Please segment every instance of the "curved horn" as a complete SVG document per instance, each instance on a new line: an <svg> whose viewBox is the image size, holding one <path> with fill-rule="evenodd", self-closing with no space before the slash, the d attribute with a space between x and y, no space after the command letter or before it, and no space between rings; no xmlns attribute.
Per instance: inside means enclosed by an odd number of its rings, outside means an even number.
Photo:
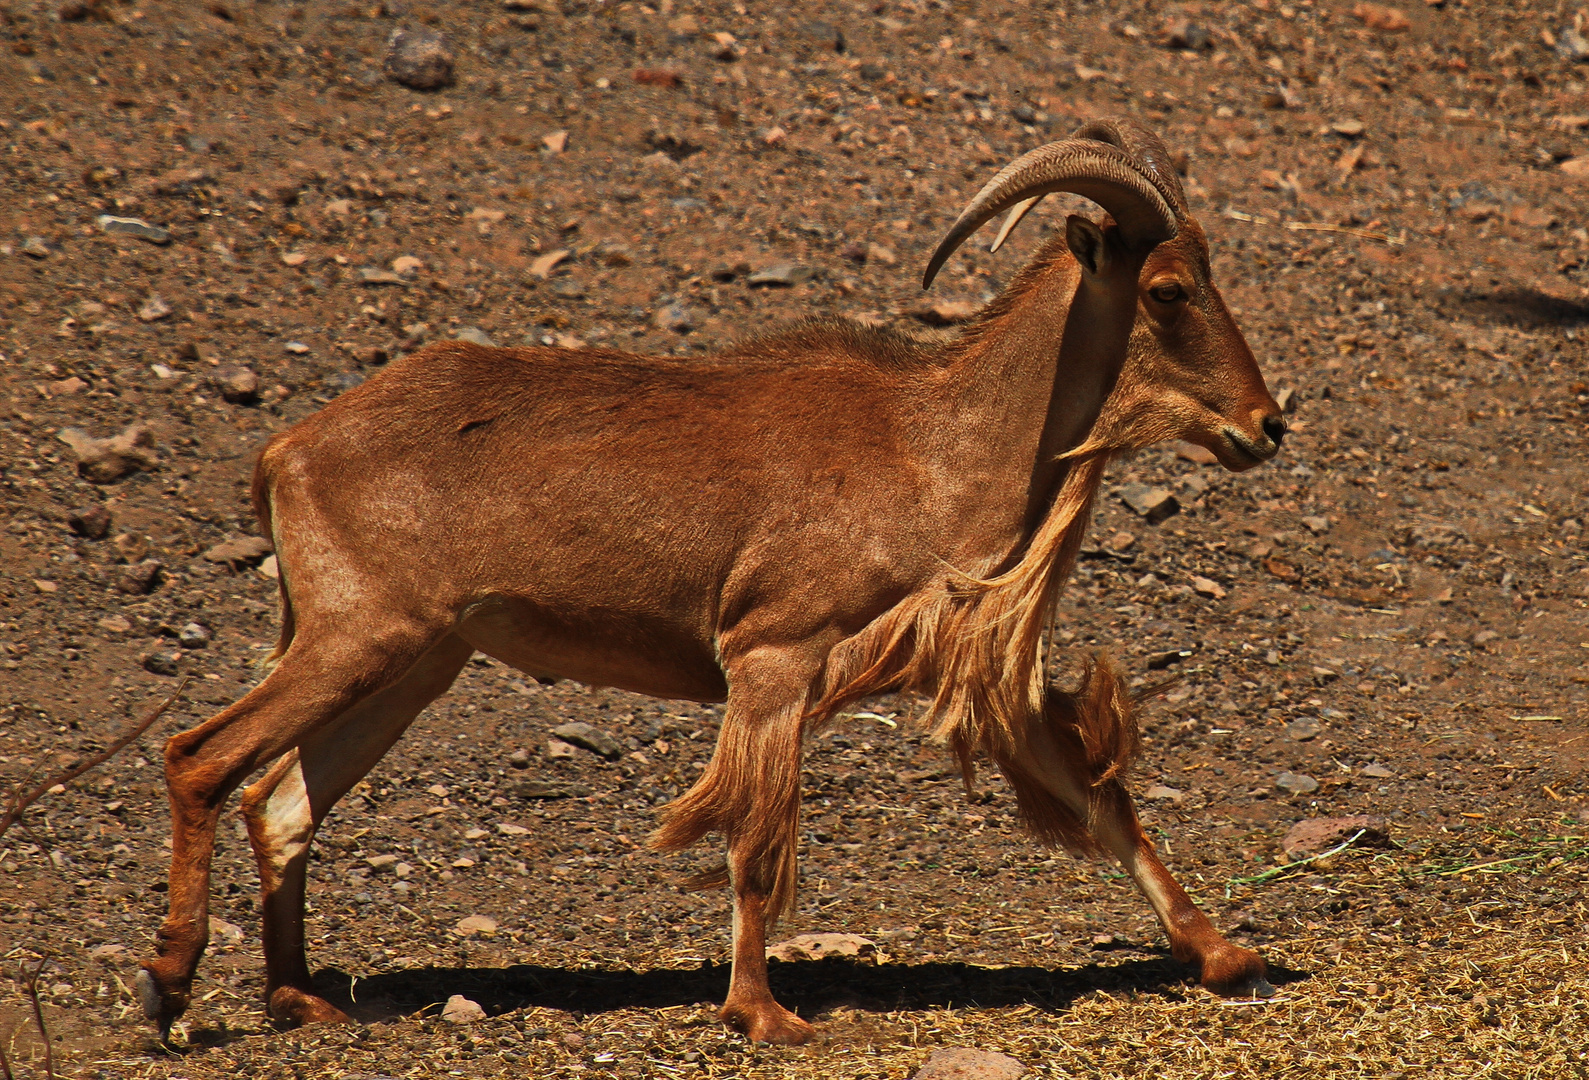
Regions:
<svg viewBox="0 0 1589 1080"><path fill-rule="evenodd" d="M936 249L924 273L923 287L928 288L947 258L983 223L1007 209L1016 208L1008 228L1001 231L1000 242L1040 196L1061 190L1078 194L1100 204L1114 219L1130 245L1150 246L1176 236L1179 227L1172 192L1162 191L1163 182L1111 139L1076 138L1048 144L1028 152L1001 170L971 201Z"/></svg>
<svg viewBox="0 0 1589 1080"><path fill-rule="evenodd" d="M1178 174L1169 151L1157 134L1129 117L1114 117L1091 122L1078 130L1073 137L1094 139L1120 147L1145 167L1180 216L1190 212Z"/></svg>

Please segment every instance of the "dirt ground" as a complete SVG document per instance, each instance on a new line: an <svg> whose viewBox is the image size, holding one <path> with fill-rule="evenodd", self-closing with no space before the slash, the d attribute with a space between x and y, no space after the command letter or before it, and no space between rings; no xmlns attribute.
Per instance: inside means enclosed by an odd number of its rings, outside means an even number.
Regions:
<svg viewBox="0 0 1589 1080"><path fill-rule="evenodd" d="M0 953L6 973L34 965L58 1075L90 1077L907 1077L940 1045L1004 1051L1043 1076L1589 1076L1589 779L1589 347L1589 10L1572 3L1402 2L1402 18L1345 0L1198 4L896 0L783 6L533 0L451 3L0 2L0 778L18 783L91 753L188 675L187 695L148 736L39 806L0 842ZM1103 113L1138 116L1185 154L1189 198L1210 239L1216 277L1276 392L1290 392L1292 433L1276 463L1239 477L1159 447L1116 465L1059 623L1064 644L1109 650L1135 679L1182 678L1142 719L1148 748L1132 783L1167 861L1221 929L1265 952L1281 994L1263 1006L1210 997L1169 957L1147 905L1113 867L1053 855L1020 836L1007 789L985 776L974 799L910 719L913 700L876 700L808 748L801 901L779 935L841 930L873 939L883 958L774 964L774 991L820 1029L800 1050L756 1048L714 1020L727 980L727 896L677 888L714 850L663 858L643 848L657 807L686 788L710 757L718 709L527 678L481 657L327 823L312 868L311 960L325 987L368 1025L277 1032L263 1016L255 871L230 816L216 858L213 945L172 1048L159 1047L129 988L163 911L169 829L159 745L243 693L276 638L277 598L260 550L213 562L215 545L254 534L246 483L260 444L420 343L457 336L695 354L804 313L842 314L933 334L923 303L989 300L1064 216L1047 206L997 256L968 244L925 299L916 285L927 255L970 195L1004 162ZM1282 870L1279 839L1301 818L1383 814L1398 845ZM417 92L382 73L389 34L429 26L457 53L453 85ZM103 483L79 475L69 429L103 438L146 424L141 468ZM23 1075L44 1075L42 1050L20 982L0 991L0 1039ZM622 758L548 755L550 729L578 719L618 739ZM1117 496L1134 482L1175 492L1181 512L1150 525ZM489 1018L462 1026L438 1018L454 993L479 1002ZM101 215L143 220L148 238L106 230Z"/></svg>

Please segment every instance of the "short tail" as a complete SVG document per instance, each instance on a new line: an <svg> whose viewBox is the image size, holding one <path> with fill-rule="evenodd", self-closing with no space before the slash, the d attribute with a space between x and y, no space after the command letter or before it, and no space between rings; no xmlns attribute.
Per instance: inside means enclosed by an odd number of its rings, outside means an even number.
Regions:
<svg viewBox="0 0 1589 1080"><path fill-rule="evenodd" d="M251 499L261 534L276 546L270 499L270 479L267 472L266 453L262 453L254 469L251 487ZM284 654L295 636L295 621L286 574L280 563L278 552L277 581L282 613L281 631L275 648L265 662L273 663Z"/></svg>

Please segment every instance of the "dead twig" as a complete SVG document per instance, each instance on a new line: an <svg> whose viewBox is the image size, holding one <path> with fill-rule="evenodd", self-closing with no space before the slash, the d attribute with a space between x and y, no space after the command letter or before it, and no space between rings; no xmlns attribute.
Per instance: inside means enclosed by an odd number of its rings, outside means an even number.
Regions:
<svg viewBox="0 0 1589 1080"><path fill-rule="evenodd" d="M137 723L112 742L108 748L60 774L47 778L24 795L21 782L13 790L9 806L4 814L0 816L0 838L19 820L27 809L54 786L66 784L108 760L147 731L182 694L190 680L185 677L171 695L154 708Z"/></svg>
<svg viewBox="0 0 1589 1080"><path fill-rule="evenodd" d="M37 988L37 981L46 962L42 957L29 977L24 964L19 969L19 979L23 981L31 1002L34 1018L44 1045L44 1058L45 1070L48 1080L56 1080L53 1065L53 1049L46 1023L42 1011L42 1007Z"/></svg>
<svg viewBox="0 0 1589 1080"><path fill-rule="evenodd" d="M1406 242L1405 236L1397 237L1386 234L1358 228L1288 220L1276 220L1232 209L1228 209L1223 212L1223 216L1235 220L1295 231L1307 231L1351 235L1384 243L1391 246L1404 246Z"/></svg>

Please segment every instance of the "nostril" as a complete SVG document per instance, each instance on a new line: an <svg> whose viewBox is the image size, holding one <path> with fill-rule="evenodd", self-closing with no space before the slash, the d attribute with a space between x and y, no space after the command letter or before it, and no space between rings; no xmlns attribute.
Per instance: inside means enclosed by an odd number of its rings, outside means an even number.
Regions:
<svg viewBox="0 0 1589 1080"><path fill-rule="evenodd" d="M1287 426L1283 418L1279 415L1269 415L1264 418L1261 425L1264 433L1278 447L1281 443L1287 431Z"/></svg>

